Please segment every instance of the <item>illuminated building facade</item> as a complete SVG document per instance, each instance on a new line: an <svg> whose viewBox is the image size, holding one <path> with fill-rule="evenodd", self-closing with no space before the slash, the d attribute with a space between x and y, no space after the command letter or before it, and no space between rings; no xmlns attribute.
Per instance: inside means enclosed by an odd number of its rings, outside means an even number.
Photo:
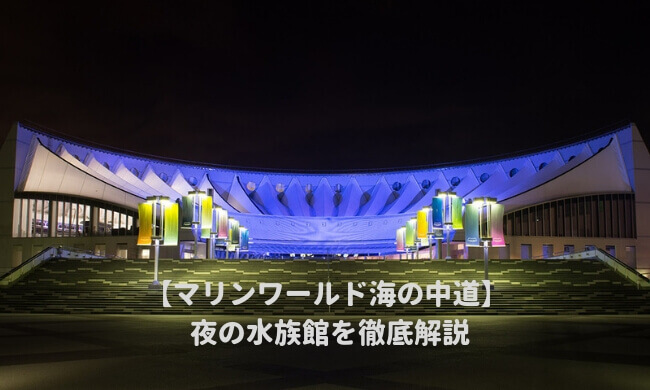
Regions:
<svg viewBox="0 0 650 390"><path fill-rule="evenodd" d="M138 223L138 204L152 196L165 196L178 201L190 191L205 191L211 194L214 202L248 229L251 239L247 256L331 255L396 256L395 232L425 206L429 206L436 191L452 191L467 200L477 197L492 197L505 206L504 227L507 247L490 249L490 258L537 258L599 246L640 271L650 270L650 156L637 128L632 124L566 145L523 155L484 161L422 168L378 171L321 173L281 172L235 168L139 156L79 142L17 122L10 132L0 152L2 189L0 201L0 242L12 255L2 257L0 271L9 270L48 246L63 245L119 257L149 257L149 249L136 246ZM194 246L191 231L183 231L178 246L165 248L160 256L181 257ZM450 252L454 258L482 257L464 246L461 231L450 245ZM205 242L197 251L205 253Z"/></svg>

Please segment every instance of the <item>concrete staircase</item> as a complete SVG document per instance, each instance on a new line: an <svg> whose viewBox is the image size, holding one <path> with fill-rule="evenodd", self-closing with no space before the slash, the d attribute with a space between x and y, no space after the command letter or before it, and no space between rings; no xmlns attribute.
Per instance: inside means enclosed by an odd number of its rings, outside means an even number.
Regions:
<svg viewBox="0 0 650 390"><path fill-rule="evenodd" d="M41 313L198 314L309 315L330 314L374 316L385 315L550 314L650 314L650 289L640 289L601 261L592 259L528 260L489 260L490 280L496 287L491 293L490 308L454 306L454 291L461 291L453 282L483 280L483 260L384 260L319 260L161 260L159 281L172 280L168 293L171 308L163 308L162 291L147 289L153 278L153 260L83 259L54 258L48 261L9 287L0 289L0 312ZM396 282L396 290L407 282L420 284L425 296L419 304L370 305L371 281ZM437 279L451 287L451 299L436 307L434 300L426 300L426 285L435 283ZM339 294L340 299L329 308L324 302L314 305L319 282L333 283L333 294ZM193 297L193 305L189 306L178 297L178 293L187 291L173 288L176 283L198 283L200 288ZM258 287L261 282L282 284L282 294L274 304L267 306L264 302L274 294L272 288L260 296ZM353 307L347 306L348 282L353 282L355 290L365 293L364 299L355 298ZM224 282L224 296L220 303L214 306L209 303L217 296L217 282ZM286 297L286 290L309 290L311 297ZM255 292L247 302L237 306L231 302L245 295L252 287ZM205 297L205 281L212 282L212 297ZM483 304L486 291L479 289L479 302ZM233 283L239 283L243 289L240 293L233 288ZM358 282L365 282L367 287L359 288Z"/></svg>

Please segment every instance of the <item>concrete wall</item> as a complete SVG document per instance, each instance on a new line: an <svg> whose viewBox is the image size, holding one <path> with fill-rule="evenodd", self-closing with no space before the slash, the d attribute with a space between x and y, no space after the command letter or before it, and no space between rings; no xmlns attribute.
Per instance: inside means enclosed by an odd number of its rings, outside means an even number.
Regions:
<svg viewBox="0 0 650 390"><path fill-rule="evenodd" d="M634 177L636 209L637 249L637 262L636 267L640 272L645 273L650 272L650 155L637 127L633 124L631 145L633 153L634 167Z"/></svg>
<svg viewBox="0 0 650 390"><path fill-rule="evenodd" d="M12 232L13 220L14 187L16 146L17 124L14 124L3 144L0 150L0 245L0 249L5 253L0 258L0 272L4 273L12 268L11 244L10 244Z"/></svg>

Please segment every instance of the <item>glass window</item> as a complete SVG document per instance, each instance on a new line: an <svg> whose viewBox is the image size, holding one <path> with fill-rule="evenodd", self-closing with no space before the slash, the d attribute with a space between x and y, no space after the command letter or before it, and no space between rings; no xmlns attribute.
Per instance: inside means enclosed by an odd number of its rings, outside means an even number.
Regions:
<svg viewBox="0 0 650 390"><path fill-rule="evenodd" d="M42 200L37 199L35 200L31 200L32 205L31 209L32 213L31 219L32 223L32 237L41 237L42 211Z"/></svg>
<svg viewBox="0 0 650 390"><path fill-rule="evenodd" d="M64 215L65 219L64 228L65 236L72 236L73 231L72 212L72 208L73 204L70 203L72 202L65 202L64 205L64 211L65 209Z"/></svg>
<svg viewBox="0 0 650 390"><path fill-rule="evenodd" d="M113 211L113 221L112 228L114 232L114 235L116 235L119 230L120 224L120 213L116 211Z"/></svg>
<svg viewBox="0 0 650 390"><path fill-rule="evenodd" d="M56 232L57 230L56 236L58 237L62 237L64 232L64 202L58 200L57 205L57 211Z"/></svg>
<svg viewBox="0 0 650 390"><path fill-rule="evenodd" d="M29 222L29 201L28 199L24 199L22 200L21 211L21 237L28 237L29 229L28 230Z"/></svg>
<svg viewBox="0 0 650 390"><path fill-rule="evenodd" d="M112 236L113 218L113 212L110 210L106 210L105 234L110 236L111 234Z"/></svg>
<svg viewBox="0 0 650 390"><path fill-rule="evenodd" d="M21 231L20 229L21 225L20 220L21 222L21 203L22 203L20 199L14 199L13 217L12 232L12 237L21 237Z"/></svg>
<svg viewBox="0 0 650 390"><path fill-rule="evenodd" d="M98 223L98 235L102 236L105 235L106 231L106 210L103 208L99 208Z"/></svg>
<svg viewBox="0 0 650 390"><path fill-rule="evenodd" d="M26 229L27 233L27 237L35 237L35 228L36 204L34 199L28 199L26 221L27 221L27 225Z"/></svg>
<svg viewBox="0 0 650 390"><path fill-rule="evenodd" d="M70 206L71 208L70 230L70 235L73 236L73 237L77 235L78 225L78 204L72 202Z"/></svg>
<svg viewBox="0 0 650 390"><path fill-rule="evenodd" d="M80 236L84 236L87 235L86 230L87 218L86 209L88 206L84 204L80 204L78 214L79 212L79 220L78 224L79 224L78 230Z"/></svg>
<svg viewBox="0 0 650 390"><path fill-rule="evenodd" d="M127 218L126 214L120 213L120 224L119 226L121 235L126 235L127 231Z"/></svg>
<svg viewBox="0 0 650 390"><path fill-rule="evenodd" d="M94 254L97 256L105 256L106 254L106 245L104 244L95 244Z"/></svg>
<svg viewBox="0 0 650 390"><path fill-rule="evenodd" d="M44 200L43 205L43 236L46 237L51 236L53 235L51 230L50 229L50 203L52 203L48 200Z"/></svg>
<svg viewBox="0 0 650 390"><path fill-rule="evenodd" d="M142 259L149 259L150 257L150 250L149 248L145 248L139 247L140 254L139 258Z"/></svg>
<svg viewBox="0 0 650 390"><path fill-rule="evenodd" d="M13 210L12 237L76 237L96 235L134 235L137 223L137 215L132 211L123 209L119 210L109 209L72 201L66 201L66 196L55 196L62 200L56 200L28 198L14 198Z"/></svg>
<svg viewBox="0 0 650 390"><path fill-rule="evenodd" d="M128 258L128 245L125 243L119 243L118 242L117 247L116 257L124 259Z"/></svg>

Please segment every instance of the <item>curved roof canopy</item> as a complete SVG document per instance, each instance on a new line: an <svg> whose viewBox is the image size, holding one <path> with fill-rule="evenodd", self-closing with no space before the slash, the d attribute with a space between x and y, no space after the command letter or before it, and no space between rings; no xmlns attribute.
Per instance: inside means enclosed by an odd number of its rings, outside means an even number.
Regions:
<svg viewBox="0 0 650 390"><path fill-rule="evenodd" d="M634 124L572 144L522 156L450 166L379 172L327 173L275 172L259 171L166 161L162 159L147 158L86 145L44 132L19 123L17 134L15 191L62 193L107 201L132 208L147 196L162 195L177 199L192 189L213 190L215 203L239 218L249 229L252 240L251 249L265 252L298 253L383 253L393 251L394 231L425 205L429 205L436 190L453 191L465 198L490 196L496 198L509 210L554 199L588 193L619 192L634 192L632 139L640 136Z"/></svg>

